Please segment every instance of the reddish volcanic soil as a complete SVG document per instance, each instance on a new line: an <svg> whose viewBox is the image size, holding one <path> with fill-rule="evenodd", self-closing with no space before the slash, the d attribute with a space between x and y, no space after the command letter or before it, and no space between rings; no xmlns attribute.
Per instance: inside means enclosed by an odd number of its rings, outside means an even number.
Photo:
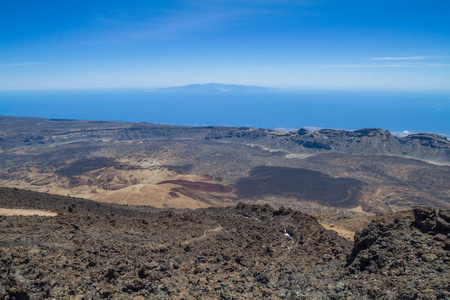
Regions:
<svg viewBox="0 0 450 300"><path fill-rule="evenodd" d="M225 185L211 183L194 181L180 180L166 180L158 183L158 185L163 184L169 184L167 183L175 184L191 189L204 191L206 192L227 193L231 193L233 190L233 188L229 186L223 186Z"/></svg>

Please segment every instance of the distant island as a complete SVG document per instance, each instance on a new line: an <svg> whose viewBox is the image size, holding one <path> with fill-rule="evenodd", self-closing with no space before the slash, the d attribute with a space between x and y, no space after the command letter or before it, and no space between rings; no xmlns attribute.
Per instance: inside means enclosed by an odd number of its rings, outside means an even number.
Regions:
<svg viewBox="0 0 450 300"><path fill-rule="evenodd" d="M243 85L227 84L215 83L207 83L205 84L193 84L182 86L170 87L157 89L156 91L162 91L185 92L262 92L271 91L275 89L264 87L259 86Z"/></svg>

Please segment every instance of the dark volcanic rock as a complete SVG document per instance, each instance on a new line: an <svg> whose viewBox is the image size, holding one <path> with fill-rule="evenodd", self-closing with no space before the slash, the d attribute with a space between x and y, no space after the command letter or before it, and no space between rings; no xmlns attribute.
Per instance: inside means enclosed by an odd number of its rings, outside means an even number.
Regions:
<svg viewBox="0 0 450 300"><path fill-rule="evenodd" d="M325 230L312 216L289 209L275 210L268 206L239 204L235 207L202 209L197 211L156 209L99 204L84 200L2 188L0 192L0 207L14 207L55 210L59 213L56 217L0 217L0 299L41 299L45 298L70 299L134 299L197 299L201 298L250 299L310 299L314 298L351 299L436 299L449 297L450 255L449 231L437 226L439 220L447 222L449 215L448 210L437 211L426 208L417 208L413 211L377 217L368 227L356 235L353 250L351 243L333 232Z"/></svg>
<svg viewBox="0 0 450 300"><path fill-rule="evenodd" d="M82 159L75 162L71 164L65 166L55 171L55 173L66 177L71 178L76 175L80 175L86 172L103 168L114 166L118 164L115 160L109 158L101 157L96 158Z"/></svg>
<svg viewBox="0 0 450 300"><path fill-rule="evenodd" d="M382 298L421 298L436 299L450 296L448 279L450 274L450 252L448 246L450 230L436 227L438 212L433 209L421 207L414 209L413 214L407 212L384 217L377 221L373 221L366 229L356 235L354 248L348 258L348 270L351 278L357 278L368 283L364 288L371 297Z"/></svg>
<svg viewBox="0 0 450 300"><path fill-rule="evenodd" d="M283 209L275 210L268 206L257 206L240 204L236 207L203 209L194 211L178 210L160 210L136 207L100 205L95 206L93 202L74 198L58 197L62 204L57 204L51 195L6 189L0 189L0 207L30 207L36 209L52 209L60 214L56 217L0 217L0 281L5 285L0 297L23 295L48 298L72 298L78 295L88 298L119 298L128 299L134 296L149 298L185 297L192 298L205 297L217 299L226 288L228 296L247 293L253 298L260 298L270 293L270 284L285 280L292 280L297 276L336 262L342 262L350 248L350 243L333 232L324 230L314 217L295 211Z"/></svg>
<svg viewBox="0 0 450 300"><path fill-rule="evenodd" d="M427 207L417 207L413 209L415 220L414 224L423 231L428 232L441 233L445 234L450 233L450 209L437 210Z"/></svg>
<svg viewBox="0 0 450 300"><path fill-rule="evenodd" d="M249 177L240 179L237 183L236 187L244 197L256 197L267 194L274 195L279 195L287 197L295 197L304 201L316 201L323 205L335 207L345 207L350 208L359 206L358 197L360 191L364 184L364 182L355 179L347 178L335 178L323 173L306 169L264 166L251 169Z"/></svg>

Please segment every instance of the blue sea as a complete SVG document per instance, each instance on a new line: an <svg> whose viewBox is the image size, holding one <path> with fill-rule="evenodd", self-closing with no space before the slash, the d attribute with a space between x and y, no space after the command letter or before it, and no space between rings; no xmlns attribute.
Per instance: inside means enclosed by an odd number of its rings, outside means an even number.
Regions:
<svg viewBox="0 0 450 300"><path fill-rule="evenodd" d="M248 126L252 127L285 130L292 130L304 127L311 129L328 128L351 130L365 128L382 128L399 135L410 133L429 132L450 136L450 93L377 92L311 91L227 92L168 92L139 89L110 89L102 90L4 91L0 91L0 115L68 119L111 120L194 126L214 125L223 126Z"/></svg>

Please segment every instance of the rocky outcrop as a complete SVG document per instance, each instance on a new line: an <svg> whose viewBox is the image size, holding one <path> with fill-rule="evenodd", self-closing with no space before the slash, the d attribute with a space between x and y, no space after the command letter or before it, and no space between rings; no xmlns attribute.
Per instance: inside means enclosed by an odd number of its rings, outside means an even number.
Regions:
<svg viewBox="0 0 450 300"><path fill-rule="evenodd" d="M374 221L365 229L356 235L354 247L347 261L349 275L369 283L371 287L366 287L368 294L374 298L399 299L410 299L426 297L434 299L450 297L448 289L448 277L450 273L450 227L448 227L449 210L438 211L428 207L416 207L410 212L386 216Z"/></svg>
<svg viewBox="0 0 450 300"><path fill-rule="evenodd" d="M414 223L418 228L424 232L430 232L434 234L446 234L450 233L450 209L437 210L427 207L417 207L413 209L415 219Z"/></svg>
<svg viewBox="0 0 450 300"><path fill-rule="evenodd" d="M4 133L0 140L0 149L9 149L22 146L45 145L73 141L110 139L120 141L135 141L149 139L190 139L194 140L228 142L259 145L263 147L295 153L314 153L333 152L351 154L376 155L393 155L432 160L446 163L450 163L450 143L445 137L427 133L415 134L400 138L395 136L386 130L369 128L352 131L335 130L325 129L313 132L303 128L297 131L283 133L272 130L243 127L190 127L162 125L143 123L106 122L74 120L55 120L27 118L0 117L0 132Z"/></svg>

